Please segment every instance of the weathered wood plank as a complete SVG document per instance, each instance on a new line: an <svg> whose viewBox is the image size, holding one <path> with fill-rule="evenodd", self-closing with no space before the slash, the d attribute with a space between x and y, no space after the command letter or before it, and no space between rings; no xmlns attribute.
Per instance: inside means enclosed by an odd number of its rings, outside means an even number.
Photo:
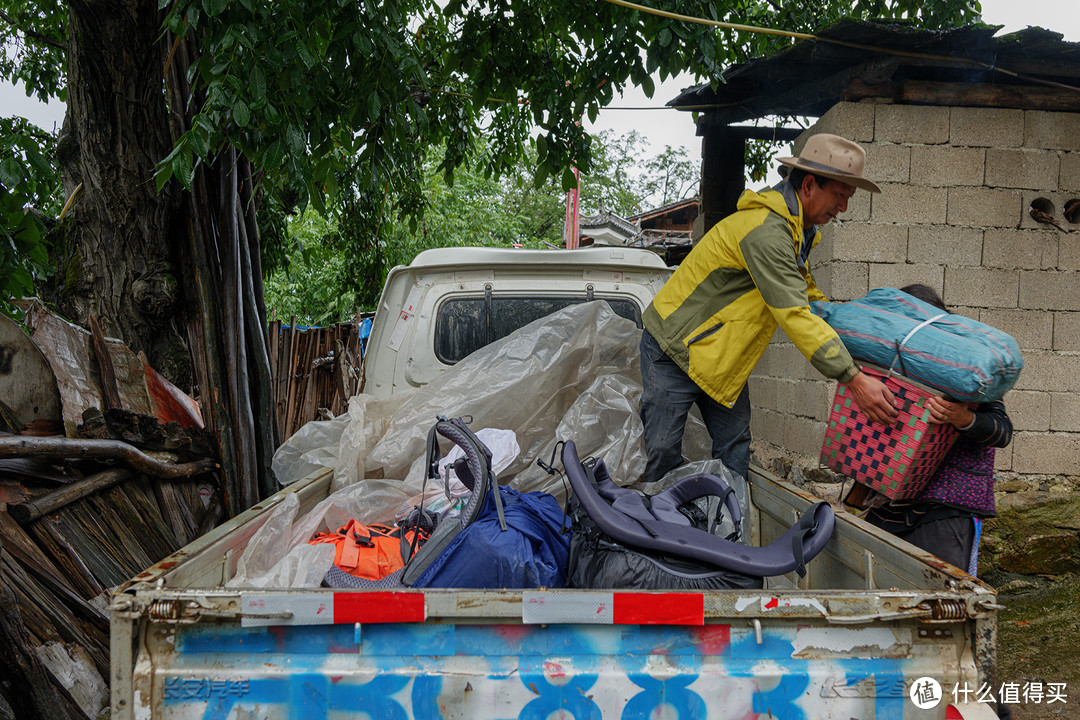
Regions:
<svg viewBox="0 0 1080 720"><path fill-rule="evenodd" d="M32 641L23 624L21 608L5 574L0 577L0 667L3 671L3 675L17 690L6 696L17 717L55 718L59 720L84 720L85 716L66 690L54 683L51 675L38 658ZM0 563L0 568L6 568L6 563ZM0 556L7 554L0 550Z"/></svg>
<svg viewBox="0 0 1080 720"><path fill-rule="evenodd" d="M56 510L91 494L108 488L133 476L134 472L125 468L103 470L82 480L72 483L47 494L19 504L9 506L8 511L14 519L24 525Z"/></svg>

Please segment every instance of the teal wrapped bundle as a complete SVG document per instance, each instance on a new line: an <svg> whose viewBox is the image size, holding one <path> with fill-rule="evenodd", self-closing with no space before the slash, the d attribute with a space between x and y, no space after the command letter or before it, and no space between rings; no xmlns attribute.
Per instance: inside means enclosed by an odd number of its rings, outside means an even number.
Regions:
<svg viewBox="0 0 1080 720"><path fill-rule="evenodd" d="M836 331L855 360L876 364L935 389L956 401L987 402L1000 399L1016 382L1023 367L1023 360L1018 343L1008 334L976 320L945 312L902 291L892 288L876 288L862 298L845 303L813 302L810 307Z"/></svg>

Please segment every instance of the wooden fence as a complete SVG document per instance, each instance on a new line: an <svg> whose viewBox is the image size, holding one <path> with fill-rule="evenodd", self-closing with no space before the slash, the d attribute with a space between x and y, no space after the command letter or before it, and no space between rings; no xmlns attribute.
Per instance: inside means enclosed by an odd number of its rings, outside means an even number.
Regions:
<svg viewBox="0 0 1080 720"><path fill-rule="evenodd" d="M309 421L337 416L346 411L349 397L363 390L363 363L359 329L365 317L358 315L357 321L325 327L296 327L294 317L290 324L273 319L269 324L270 358L274 376L275 401L279 438L282 443Z"/></svg>

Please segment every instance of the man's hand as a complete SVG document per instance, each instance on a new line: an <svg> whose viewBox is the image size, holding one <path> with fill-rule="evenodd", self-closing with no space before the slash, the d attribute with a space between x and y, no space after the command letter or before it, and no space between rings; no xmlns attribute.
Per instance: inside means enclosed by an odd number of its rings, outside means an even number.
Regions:
<svg viewBox="0 0 1080 720"><path fill-rule="evenodd" d="M959 428L967 428L974 421L974 414L967 403L958 402L930 395L927 400L927 407L931 413L929 421L934 424L951 424Z"/></svg>
<svg viewBox="0 0 1080 720"><path fill-rule="evenodd" d="M860 371L845 385L852 393L853 398L859 409L873 422L888 426L892 425L898 414L895 404L895 397L882 382Z"/></svg>

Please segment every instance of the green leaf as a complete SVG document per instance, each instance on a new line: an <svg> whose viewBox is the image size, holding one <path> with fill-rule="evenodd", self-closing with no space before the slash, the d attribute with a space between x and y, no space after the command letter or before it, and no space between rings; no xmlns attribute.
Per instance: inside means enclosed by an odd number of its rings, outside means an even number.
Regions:
<svg viewBox="0 0 1080 720"><path fill-rule="evenodd" d="M6 157L0 164L0 182L9 188L13 189L22 183L24 176L24 171L20 163L13 157Z"/></svg>
<svg viewBox="0 0 1080 720"><path fill-rule="evenodd" d="M295 42L295 47L297 54L307 70L311 68L317 63L316 59L304 42L297 39Z"/></svg>
<svg viewBox="0 0 1080 720"><path fill-rule="evenodd" d="M172 176L172 168L171 164L160 164L155 171L155 180L156 190L159 194L164 186Z"/></svg>
<svg viewBox="0 0 1080 720"><path fill-rule="evenodd" d="M250 110L246 103L241 98L237 98L233 105L232 111L234 120L239 127L246 127L250 120Z"/></svg>
<svg viewBox="0 0 1080 720"><path fill-rule="evenodd" d="M368 98L368 116L371 121L375 121L378 120L381 110L381 101L378 92L372 92Z"/></svg>
<svg viewBox="0 0 1080 720"><path fill-rule="evenodd" d="M548 150L547 139L542 133L536 137L537 159L543 163L547 158Z"/></svg>
<svg viewBox="0 0 1080 720"><path fill-rule="evenodd" d="M642 77L641 86L647 97L651 98L655 91L654 82L649 74Z"/></svg>
<svg viewBox="0 0 1080 720"><path fill-rule="evenodd" d="M266 93L266 78L260 66L257 64L252 67L250 78L250 90L252 98L257 100L263 98Z"/></svg>
<svg viewBox="0 0 1080 720"><path fill-rule="evenodd" d="M570 167L564 167L561 178L561 183L563 191L569 191L578 186L578 180L572 168Z"/></svg>
<svg viewBox="0 0 1080 720"><path fill-rule="evenodd" d="M204 0L203 7L207 14L212 17L221 14L226 8L228 4L228 0Z"/></svg>

